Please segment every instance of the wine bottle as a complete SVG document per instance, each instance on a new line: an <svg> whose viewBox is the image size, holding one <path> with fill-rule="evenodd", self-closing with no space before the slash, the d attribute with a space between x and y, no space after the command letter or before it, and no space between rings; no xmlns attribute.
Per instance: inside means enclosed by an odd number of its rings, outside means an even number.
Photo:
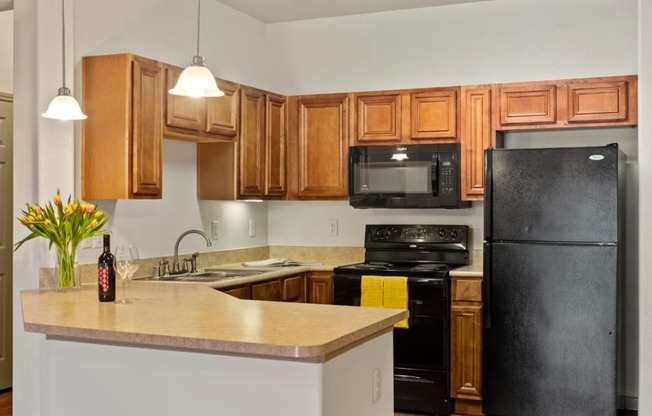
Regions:
<svg viewBox="0 0 652 416"><path fill-rule="evenodd" d="M98 263L98 286L99 302L111 302L115 301L115 296L116 284L114 264L114 256L110 251L110 235L106 233L103 237L103 253L99 256Z"/></svg>

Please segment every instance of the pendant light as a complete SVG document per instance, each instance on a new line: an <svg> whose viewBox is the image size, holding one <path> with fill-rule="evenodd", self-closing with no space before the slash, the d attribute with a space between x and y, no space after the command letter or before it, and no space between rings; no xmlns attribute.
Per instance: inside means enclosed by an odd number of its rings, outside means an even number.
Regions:
<svg viewBox="0 0 652 416"><path fill-rule="evenodd" d="M208 68L205 66L204 59L199 53L200 27L200 10L201 0L198 0L197 25L197 46L196 55L192 58L191 63L181 74L174 88L169 90L169 94L194 97L219 97L225 95L218 87L214 77Z"/></svg>
<svg viewBox="0 0 652 416"><path fill-rule="evenodd" d="M58 94L50 103L46 112L42 114L42 117L67 121L68 120L83 120L88 118L82 111L78 103L65 83L66 79L65 72L65 23L64 0L61 0L62 22L62 87L58 89Z"/></svg>

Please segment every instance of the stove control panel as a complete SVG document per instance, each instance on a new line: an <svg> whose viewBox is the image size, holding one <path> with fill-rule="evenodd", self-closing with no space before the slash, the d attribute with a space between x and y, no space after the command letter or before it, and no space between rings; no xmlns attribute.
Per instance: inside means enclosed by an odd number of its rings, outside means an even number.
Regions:
<svg viewBox="0 0 652 416"><path fill-rule="evenodd" d="M468 226L464 225L402 225L366 225L366 231L365 242L406 243L460 243L466 245L468 236Z"/></svg>

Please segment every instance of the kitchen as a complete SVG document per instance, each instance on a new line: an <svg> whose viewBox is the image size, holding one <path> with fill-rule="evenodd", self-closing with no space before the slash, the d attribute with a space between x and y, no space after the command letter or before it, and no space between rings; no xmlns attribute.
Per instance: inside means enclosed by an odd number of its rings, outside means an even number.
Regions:
<svg viewBox="0 0 652 416"><path fill-rule="evenodd" d="M290 94L349 91L567 78L638 73L640 79L644 74L637 66L636 3L610 2L598 10L584 1L570 5L494 1L424 10L271 25L267 30L262 24L215 2L204 5L204 16L211 16L216 25L203 28L219 41L214 45L204 40L202 44L215 76ZM194 183L194 146L187 143L164 141L163 201L122 201L104 206L114 217L115 238L138 239L139 245L147 248L146 256L170 256L175 238L187 228L209 229L211 219L222 219L222 237L214 243L214 249L267 245L306 246L361 246L363 223L461 223L470 225L479 236L482 228L482 203L474 203L473 208L455 211L354 211L344 202L271 202L260 204L199 202L190 183ZM175 2L149 2L116 8L89 2L75 5L74 39L75 93L79 97L79 61L81 56L128 51L184 66L193 47L193 10ZM60 77L42 71L30 77L17 75L15 93L29 91L39 99L16 104L16 137L33 137L35 141L17 147L15 207L28 200L46 200L59 185L64 193L73 189L80 176L74 172L73 146L64 139L72 133L71 127L34 121L60 83ZM56 38L58 22L43 18L59 13L55 6L39 5L33 9L16 7L17 34L16 60L19 69L32 66L25 51L34 50L35 39L23 31L19 22L38 12L43 24L39 38ZM38 377L38 343L23 333L19 323L19 309L15 308L17 349L23 353L16 357L17 374L15 388ZM50 261L46 253L33 249L16 255L15 270L29 270L30 276ZM38 143L39 154L57 155L57 164L51 167L46 157L35 165L30 148ZM17 277L15 290L37 286L36 278ZM645 117L644 95L639 100L639 135L643 137ZM327 219L339 219L339 236L327 236ZM39 53L39 60L58 60L57 47ZM397 19L402 35L385 30L388 19ZM263 47L266 34L280 46L268 54ZM565 41L576 33L590 33L581 45ZM645 167L644 140L639 140L640 168L643 173ZM256 219L256 237L247 236L249 218ZM645 252L645 218L641 218L641 252ZM404 48L399 41L425 38L411 48ZM200 240L195 248L189 239L187 250L205 250ZM618 25L615 31L602 31L607 22ZM243 33L237 44L228 43L235 33ZM641 389L645 384L645 366L641 364ZM544 23L555 29L552 33L538 29ZM367 32L358 32L353 26L365 23ZM604 56L594 51L595 45L604 46ZM364 41L370 33L374 33L376 42ZM640 189L644 189L646 175L641 174ZM635 391L629 394L644 399L645 395ZM459 32L470 32L467 38L459 38ZM452 42L450 33L455 33L459 43ZM436 49L440 57L425 54ZM260 66L258 59L274 63ZM95 260L97 252L88 255L89 261ZM475 238L474 247L479 249L481 241ZM476 70L478 60L487 64ZM646 326L641 322L643 340ZM515 36L525 30L528 36ZM640 310L646 311L644 298ZM642 207L646 194L641 192ZM71 167L62 172L61 165Z"/></svg>

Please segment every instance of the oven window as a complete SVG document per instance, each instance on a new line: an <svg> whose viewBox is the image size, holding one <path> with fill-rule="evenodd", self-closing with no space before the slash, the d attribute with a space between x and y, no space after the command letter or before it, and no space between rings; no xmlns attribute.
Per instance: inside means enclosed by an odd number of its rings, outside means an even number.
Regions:
<svg viewBox="0 0 652 416"><path fill-rule="evenodd" d="M432 193L431 161L377 161L369 160L354 162L354 185L356 194L415 194Z"/></svg>

